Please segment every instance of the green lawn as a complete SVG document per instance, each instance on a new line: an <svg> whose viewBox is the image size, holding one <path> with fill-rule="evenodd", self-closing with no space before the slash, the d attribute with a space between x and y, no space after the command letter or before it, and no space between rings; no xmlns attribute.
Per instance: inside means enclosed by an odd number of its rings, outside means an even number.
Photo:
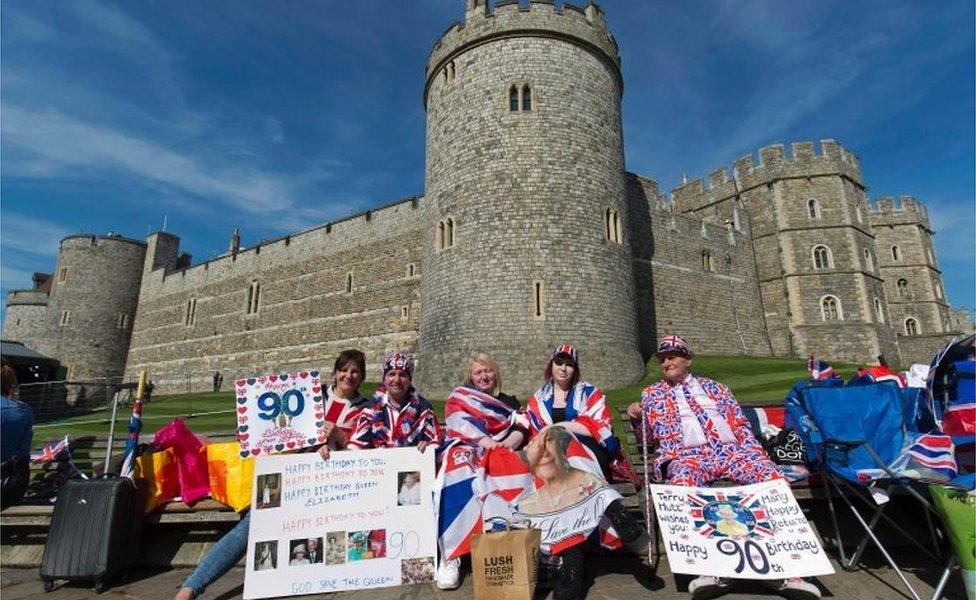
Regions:
<svg viewBox="0 0 976 600"><path fill-rule="evenodd" d="M711 356L695 357L693 368L696 373L721 381L730 386L741 403L750 405L779 404L795 381L808 377L805 360L799 359ZM177 416L188 416L188 426L196 433L232 431L237 426L233 410L233 392L226 392L156 396L143 410L143 433L151 433ZM108 415L102 411L57 422L35 426L34 439L35 448L49 440L66 435L108 435ZM643 381L632 386L608 391L607 396L612 406L619 407L638 400L641 389L660 377L657 363L652 359L648 366L648 374ZM116 429L117 436L126 434L130 408L119 407ZM835 364L834 368L847 379L856 369L855 365ZM443 414L444 399L432 399L436 412ZM365 383L362 390L363 394L371 394L377 383Z"/></svg>

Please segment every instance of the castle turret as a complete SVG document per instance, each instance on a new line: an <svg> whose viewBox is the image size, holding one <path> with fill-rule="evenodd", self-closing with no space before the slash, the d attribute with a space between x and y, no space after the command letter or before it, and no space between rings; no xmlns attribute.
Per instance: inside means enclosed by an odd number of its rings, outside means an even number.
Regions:
<svg viewBox="0 0 976 600"><path fill-rule="evenodd" d="M48 327L52 333L51 354L67 367L67 378L75 380L119 376L123 374L139 292L146 249L146 243L116 235L104 236L81 234L66 237L61 241L47 313Z"/></svg>
<svg viewBox="0 0 976 600"><path fill-rule="evenodd" d="M633 278L626 207L620 103L623 87L617 49L600 8L590 3L585 9L537 1L523 7L516 2L499 2L491 13L483 0L468 0L465 22L453 25L435 45L428 62L424 99L427 112L427 157L425 179L424 275L421 288L422 310L419 345L422 357L419 375L424 391L438 397L457 384L467 357L476 350L490 352L500 362L507 389L523 394L537 387L550 349L561 342L580 347L583 377L608 388L633 383L642 377L645 369L638 348Z"/></svg>
<svg viewBox="0 0 976 600"><path fill-rule="evenodd" d="M945 293L941 273L937 263L932 239L933 233L925 207L912 196L902 196L897 200L891 197L879 197L868 214L875 234L879 265L885 286L885 294L890 311L892 326L899 336L905 360L924 361L926 352L935 351L934 344L924 344L918 353L911 350L916 344L910 338L957 332Z"/></svg>

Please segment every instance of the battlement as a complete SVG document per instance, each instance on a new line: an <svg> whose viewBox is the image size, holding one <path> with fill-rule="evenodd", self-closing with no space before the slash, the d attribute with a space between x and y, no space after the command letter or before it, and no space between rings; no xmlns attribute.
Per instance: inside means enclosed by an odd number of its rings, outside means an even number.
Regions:
<svg viewBox="0 0 976 600"><path fill-rule="evenodd" d="M27 305L47 306L50 295L45 291L21 289L23 290L11 290L7 295L6 302L6 306Z"/></svg>
<svg viewBox="0 0 976 600"><path fill-rule="evenodd" d="M931 227L926 207L912 196L903 195L897 198L890 196L880 196L873 203L869 203L869 219L873 225L916 224L922 224L926 229Z"/></svg>
<svg viewBox="0 0 976 600"><path fill-rule="evenodd" d="M97 246L107 243L122 243L145 247L146 242L116 234L99 235L95 234L80 233L66 236L60 241L60 248L63 249L67 246L77 247L86 245Z"/></svg>
<svg viewBox="0 0 976 600"><path fill-rule="evenodd" d="M733 196L737 193L784 178L809 177L828 175L843 175L861 185L860 163L856 155L831 138L820 141L819 154L813 142L793 142L788 155L784 144L770 145L759 150L757 160L753 153L734 160L731 178L727 168L723 167L711 172L707 186L701 178L681 184L672 191L672 198L679 212L693 211Z"/></svg>
<svg viewBox="0 0 976 600"><path fill-rule="evenodd" d="M452 24L434 45L427 62L427 81L424 94L426 106L427 91L438 73L456 56L471 47L493 39L528 36L540 36L566 40L584 47L612 66L622 87L622 80L619 69L620 61L617 44L608 29L603 11L599 6L591 2L582 8L566 3L557 6L553 0L536 0L523 4L518 0L500 0L491 11L486 0L468 0L465 21Z"/></svg>

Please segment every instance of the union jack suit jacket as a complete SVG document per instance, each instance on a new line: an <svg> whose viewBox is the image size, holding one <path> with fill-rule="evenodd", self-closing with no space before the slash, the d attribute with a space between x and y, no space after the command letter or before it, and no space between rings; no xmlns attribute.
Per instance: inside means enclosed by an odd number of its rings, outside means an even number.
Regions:
<svg viewBox="0 0 976 600"><path fill-rule="evenodd" d="M423 440L436 447L443 441L439 422L428 401L411 388L408 393L408 403L399 411L392 406L384 387L380 386L370 401L361 411L354 431L349 441L349 447L359 449L415 446Z"/></svg>
<svg viewBox="0 0 976 600"><path fill-rule="evenodd" d="M619 449L619 441L613 436L612 427L613 420L612 414L600 389L586 382L579 381L571 391L571 398L567 405L567 419L583 425L588 431L591 437L613 454ZM541 429L554 423L549 406L553 397L553 382L551 378L544 386L534 393L527 403L527 410L533 438Z"/></svg>
<svg viewBox="0 0 976 600"><path fill-rule="evenodd" d="M685 450L681 421L673 387L664 379L644 389L642 393L641 405L647 421L650 440L658 443L659 454L653 461L654 472L657 480L662 478L661 468L666 463L679 457ZM763 452L762 447L753 435L749 422L728 387L718 382L691 374L689 377L697 379L703 390L715 403L719 414L724 417L735 437L735 448L747 448ZM709 446L707 442L701 449L708 451Z"/></svg>

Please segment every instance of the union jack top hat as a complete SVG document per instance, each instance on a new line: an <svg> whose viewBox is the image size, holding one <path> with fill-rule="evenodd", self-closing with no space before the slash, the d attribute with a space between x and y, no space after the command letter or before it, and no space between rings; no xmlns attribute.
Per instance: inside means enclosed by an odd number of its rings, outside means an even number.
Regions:
<svg viewBox="0 0 976 600"><path fill-rule="evenodd" d="M578 353L577 349L573 346L569 344L562 344L554 349L551 356L552 359L556 358L556 356L561 354L569 356L574 363L578 363Z"/></svg>
<svg viewBox="0 0 976 600"><path fill-rule="evenodd" d="M412 356L408 354L396 352L387 356L384 361L383 368L384 377L390 370L397 369L404 371L408 375L412 376L412 372L414 367L414 360Z"/></svg>
<svg viewBox="0 0 976 600"><path fill-rule="evenodd" d="M656 355L669 354L677 354L685 356L687 358L691 358L695 355L688 345L687 342L677 335L669 335L662 339L659 344L655 353Z"/></svg>

